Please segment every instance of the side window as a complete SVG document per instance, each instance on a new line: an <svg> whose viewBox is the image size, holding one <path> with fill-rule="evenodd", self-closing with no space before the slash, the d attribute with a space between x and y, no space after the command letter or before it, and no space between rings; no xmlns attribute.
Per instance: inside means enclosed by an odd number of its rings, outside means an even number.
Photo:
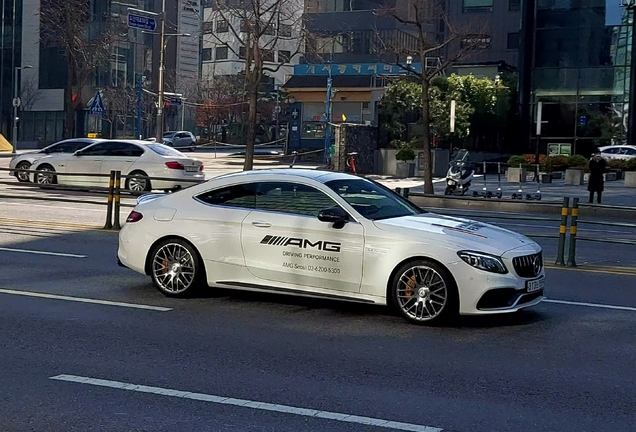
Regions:
<svg viewBox="0 0 636 432"><path fill-rule="evenodd" d="M255 202L257 185L252 184L246 184L242 185L236 185L206 192L195 197L199 200L207 204L213 205L251 209L255 208Z"/></svg>
<svg viewBox="0 0 636 432"><path fill-rule="evenodd" d="M127 154L127 156L139 157L144 154L144 150L138 146L133 144L125 144L125 150Z"/></svg>
<svg viewBox="0 0 636 432"><path fill-rule="evenodd" d="M110 149L112 145L110 145L105 143L101 143L93 146L87 149L84 153L85 155L96 156L104 156L108 154Z"/></svg>
<svg viewBox="0 0 636 432"><path fill-rule="evenodd" d="M636 155L636 149L628 148L627 148L625 152L625 154L629 155L631 156Z"/></svg>
<svg viewBox="0 0 636 432"><path fill-rule="evenodd" d="M302 184L281 182L268 182L259 184L256 199L256 208L260 210L273 211L308 216L317 216L321 210L338 206L336 202L320 190Z"/></svg>

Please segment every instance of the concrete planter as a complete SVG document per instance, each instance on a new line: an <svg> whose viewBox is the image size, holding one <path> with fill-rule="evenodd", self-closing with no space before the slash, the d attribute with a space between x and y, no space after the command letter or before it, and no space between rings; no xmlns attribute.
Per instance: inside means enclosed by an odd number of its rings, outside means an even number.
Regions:
<svg viewBox="0 0 636 432"><path fill-rule="evenodd" d="M579 186L584 184L584 170L580 169L567 169L565 172L565 185L575 185Z"/></svg>
<svg viewBox="0 0 636 432"><path fill-rule="evenodd" d="M630 171L624 173L625 183L624 187L635 187L636 189L636 171Z"/></svg>
<svg viewBox="0 0 636 432"><path fill-rule="evenodd" d="M415 163L409 162L398 161L396 167L396 178L409 178L415 176Z"/></svg>
<svg viewBox="0 0 636 432"><path fill-rule="evenodd" d="M521 183L526 183L527 179L527 172L526 168L519 168L509 167L507 171L507 181L510 183L519 183L521 180Z"/></svg>

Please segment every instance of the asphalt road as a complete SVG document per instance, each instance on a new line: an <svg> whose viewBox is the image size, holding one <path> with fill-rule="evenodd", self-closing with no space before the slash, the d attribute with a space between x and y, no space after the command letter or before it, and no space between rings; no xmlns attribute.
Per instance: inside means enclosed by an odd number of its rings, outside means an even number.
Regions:
<svg viewBox="0 0 636 432"><path fill-rule="evenodd" d="M209 292L195 299L168 299L153 289L147 278L115 265L116 233L71 229L61 225L0 221L0 347L3 368L0 378L0 430L5 431L311 431L450 430L460 432L537 431L633 431L636 420L636 373L631 365L636 354L636 275L599 271L549 269L547 295L553 301L515 315L484 318L463 318L453 327L422 328L410 325L385 308L230 291ZM41 294L79 299L34 297ZM385 427L360 424L370 422L383 423ZM91 303L83 301L111 301L117 304ZM597 247L597 254L605 254L607 247Z"/></svg>

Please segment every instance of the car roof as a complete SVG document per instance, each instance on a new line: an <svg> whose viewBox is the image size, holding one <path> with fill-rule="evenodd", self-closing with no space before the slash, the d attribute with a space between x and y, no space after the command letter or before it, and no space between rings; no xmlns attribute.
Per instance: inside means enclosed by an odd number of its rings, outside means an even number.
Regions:
<svg viewBox="0 0 636 432"><path fill-rule="evenodd" d="M353 175L344 173L329 171L311 169L291 168L280 168L276 169L260 169L222 175L215 178L244 178L247 180L252 177L275 176L281 176L281 179L289 180L295 177L298 178L311 179L321 183L325 183L334 180L359 180L364 178Z"/></svg>

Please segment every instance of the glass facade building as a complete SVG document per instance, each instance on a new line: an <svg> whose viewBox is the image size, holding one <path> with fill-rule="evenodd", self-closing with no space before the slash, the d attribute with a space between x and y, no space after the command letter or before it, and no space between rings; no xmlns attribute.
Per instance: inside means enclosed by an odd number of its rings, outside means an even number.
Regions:
<svg viewBox="0 0 636 432"><path fill-rule="evenodd" d="M551 144L570 144L571 152L588 156L598 146L625 143L628 123L633 22L633 12L621 6L617 0L537 0L534 31L534 48L532 66L532 86L533 116L536 123L538 102L542 102L541 153L547 152Z"/></svg>

